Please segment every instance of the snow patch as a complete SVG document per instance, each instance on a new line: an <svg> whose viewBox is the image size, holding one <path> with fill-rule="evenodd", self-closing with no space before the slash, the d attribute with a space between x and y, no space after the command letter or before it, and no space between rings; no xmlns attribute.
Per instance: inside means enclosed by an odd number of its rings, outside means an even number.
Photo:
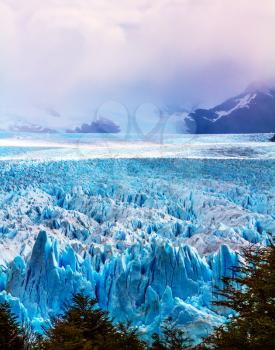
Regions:
<svg viewBox="0 0 275 350"><path fill-rule="evenodd" d="M214 123L220 119L225 116L229 116L230 114L236 110L244 108L249 108L250 103L256 98L257 94L255 93L253 94L248 94L241 98L235 99L235 100L237 103L234 107L229 110L225 111L215 111L215 113L217 116L216 118L212 119L205 117L203 118L210 121Z"/></svg>

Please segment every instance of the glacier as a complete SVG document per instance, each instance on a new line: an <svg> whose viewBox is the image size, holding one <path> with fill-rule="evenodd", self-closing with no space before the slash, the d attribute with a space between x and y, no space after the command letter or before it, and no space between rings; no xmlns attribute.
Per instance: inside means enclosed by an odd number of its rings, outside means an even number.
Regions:
<svg viewBox="0 0 275 350"><path fill-rule="evenodd" d="M74 293L81 291L97 299L100 306L108 311L116 321L130 321L147 336L160 330L160 323L170 315L178 326L185 327L195 342L210 333L213 327L225 321L226 312L212 304L214 287L222 284L221 277L232 273L231 267L237 265L241 248L252 243L268 245L275 233L274 160L248 159L198 159L166 158L122 159L50 160L0 160L0 302L6 300L11 304L13 310L22 321L29 321L37 331L54 316L62 313Z"/></svg>

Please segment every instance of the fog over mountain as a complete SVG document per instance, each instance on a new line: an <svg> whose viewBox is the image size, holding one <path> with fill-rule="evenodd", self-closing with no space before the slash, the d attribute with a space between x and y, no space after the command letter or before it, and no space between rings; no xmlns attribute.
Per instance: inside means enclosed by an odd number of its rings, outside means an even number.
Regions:
<svg viewBox="0 0 275 350"><path fill-rule="evenodd" d="M116 118L126 120L129 114L133 115L139 107L149 103L159 108L168 105L181 105L190 110L194 107L209 108L242 91L251 81L260 80L268 81L275 78L275 47L272 35L275 29L275 9L273 0L260 1L202 0L134 0L130 2L123 0L116 1L104 0L100 2L82 0L76 1L46 0L42 2L31 0L20 2L13 0L0 0L0 20L1 24L0 43L1 56L0 65L0 111L1 121L12 115L21 115L26 122L49 128L74 128L84 123L91 123L101 106L114 101L118 107L113 113L117 115L118 110L125 110ZM138 120L146 128L151 122L148 116Z"/></svg>
<svg viewBox="0 0 275 350"><path fill-rule="evenodd" d="M199 133L219 134L230 133L267 133L275 131L275 87L270 87L266 85L253 83L245 91L237 96L231 98L211 109L198 109L189 115L194 121L196 125L196 132Z"/></svg>
<svg viewBox="0 0 275 350"><path fill-rule="evenodd" d="M81 127L78 127L73 130L67 130L68 133L119 133L120 131L120 127L110 120L105 118L101 118L99 119L94 121L90 124L82 124Z"/></svg>

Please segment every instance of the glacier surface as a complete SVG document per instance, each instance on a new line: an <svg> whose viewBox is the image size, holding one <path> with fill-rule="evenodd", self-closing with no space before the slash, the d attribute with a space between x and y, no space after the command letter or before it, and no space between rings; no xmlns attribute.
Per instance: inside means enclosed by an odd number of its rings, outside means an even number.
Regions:
<svg viewBox="0 0 275 350"><path fill-rule="evenodd" d="M230 268L238 263L238 250L249 243L268 244L275 233L274 214L274 160L161 159L105 159L53 161L20 161L4 160L0 162L0 301L7 300L21 320L28 321L38 330L53 316L62 313L74 293L81 291L97 298L100 306L109 311L116 321L130 321L148 335L159 330L160 323L170 315L179 326L185 326L195 341L211 332L212 327L224 321L225 311L212 305L214 287L221 284L221 277L232 273Z"/></svg>

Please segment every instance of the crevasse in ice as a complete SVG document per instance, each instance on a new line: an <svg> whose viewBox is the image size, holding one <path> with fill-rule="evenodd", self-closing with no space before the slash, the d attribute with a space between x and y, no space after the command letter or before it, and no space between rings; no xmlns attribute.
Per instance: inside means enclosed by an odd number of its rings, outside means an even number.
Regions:
<svg viewBox="0 0 275 350"><path fill-rule="evenodd" d="M225 312L212 305L214 287L222 285L221 277L232 273L231 267L238 264L238 250L249 243L268 244L275 231L274 218L273 176L274 166L273 161L154 159L85 160L83 161L19 162L1 161L0 192L0 301L9 300L13 310L22 320L29 321L37 329L54 315L61 314L74 293L81 291L97 299L101 307L109 311L116 321L130 321L148 335L159 330L161 322L169 316L180 326L184 326L195 340L209 333L213 327L224 321Z"/></svg>

